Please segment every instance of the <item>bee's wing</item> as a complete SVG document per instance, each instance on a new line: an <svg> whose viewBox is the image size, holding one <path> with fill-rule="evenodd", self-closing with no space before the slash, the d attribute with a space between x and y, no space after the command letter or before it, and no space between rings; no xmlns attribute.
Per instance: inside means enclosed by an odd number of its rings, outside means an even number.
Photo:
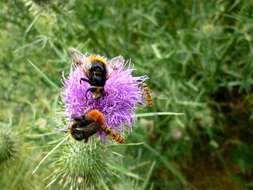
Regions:
<svg viewBox="0 0 253 190"><path fill-rule="evenodd" d="M68 51L69 55L71 58L74 65L82 65L84 63L86 56L76 49L74 48L69 48Z"/></svg>
<svg viewBox="0 0 253 190"><path fill-rule="evenodd" d="M92 131L96 131L100 128L98 124L95 122L93 122L88 125L84 127L80 128L76 128L77 131L81 131L85 132Z"/></svg>

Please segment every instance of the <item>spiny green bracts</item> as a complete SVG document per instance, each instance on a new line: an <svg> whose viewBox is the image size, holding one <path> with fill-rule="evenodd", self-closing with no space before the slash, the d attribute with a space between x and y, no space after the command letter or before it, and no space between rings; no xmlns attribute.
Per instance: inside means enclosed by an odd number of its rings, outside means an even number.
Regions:
<svg viewBox="0 0 253 190"><path fill-rule="evenodd" d="M8 161L15 159L15 158L17 151L17 140L15 134L6 129L1 129L0 132L0 165L7 162Z"/></svg>

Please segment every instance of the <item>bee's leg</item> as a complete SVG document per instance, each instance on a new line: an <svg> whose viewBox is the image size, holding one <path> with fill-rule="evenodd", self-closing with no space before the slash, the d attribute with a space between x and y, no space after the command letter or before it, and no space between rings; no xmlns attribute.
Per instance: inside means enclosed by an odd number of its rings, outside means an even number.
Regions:
<svg viewBox="0 0 253 190"><path fill-rule="evenodd" d="M84 139L84 143L87 143L88 141L88 137Z"/></svg>
<svg viewBox="0 0 253 190"><path fill-rule="evenodd" d="M102 98L104 101L104 97L108 95L108 93L104 91L104 89L101 90Z"/></svg>
<svg viewBox="0 0 253 190"><path fill-rule="evenodd" d="M86 104L88 100L88 92L91 90L87 89L85 93L85 94Z"/></svg>
<svg viewBox="0 0 253 190"><path fill-rule="evenodd" d="M86 103L88 100L88 92L92 92L92 88L88 88L85 93Z"/></svg>
<svg viewBox="0 0 253 190"><path fill-rule="evenodd" d="M88 79L84 78L80 78L80 83L81 85L82 81L84 81L88 83L90 83L90 81Z"/></svg>
<svg viewBox="0 0 253 190"><path fill-rule="evenodd" d="M138 105L143 106L145 105L145 103L140 101L141 102L137 102Z"/></svg>

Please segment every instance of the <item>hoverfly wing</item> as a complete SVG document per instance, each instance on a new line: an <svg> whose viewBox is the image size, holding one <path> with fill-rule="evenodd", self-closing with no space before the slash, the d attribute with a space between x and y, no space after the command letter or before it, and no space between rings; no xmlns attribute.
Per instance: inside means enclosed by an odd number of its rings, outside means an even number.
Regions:
<svg viewBox="0 0 253 190"><path fill-rule="evenodd" d="M100 128L98 124L95 122L93 122L88 125L81 128L76 128L77 131L83 131L83 132L95 130Z"/></svg>
<svg viewBox="0 0 253 190"><path fill-rule="evenodd" d="M97 133L100 128L100 127L97 123L93 122L88 125L84 127L80 128L76 128L76 132L77 130L79 134L79 132L81 133L83 137L88 138L96 133Z"/></svg>

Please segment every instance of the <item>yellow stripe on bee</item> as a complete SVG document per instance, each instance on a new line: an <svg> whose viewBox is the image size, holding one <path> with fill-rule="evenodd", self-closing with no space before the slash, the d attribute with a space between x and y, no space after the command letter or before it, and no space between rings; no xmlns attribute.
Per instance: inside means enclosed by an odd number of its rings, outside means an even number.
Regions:
<svg viewBox="0 0 253 190"><path fill-rule="evenodd" d="M107 128L106 127L105 132L107 135L111 134L112 130L111 132L111 129Z"/></svg>
<svg viewBox="0 0 253 190"><path fill-rule="evenodd" d="M124 138L119 134L114 133L113 135L112 133L112 138L117 142L121 144L124 143Z"/></svg>
<svg viewBox="0 0 253 190"><path fill-rule="evenodd" d="M105 135L109 135L113 132L112 131L111 129L104 126L101 126L102 130L107 134Z"/></svg>
<svg viewBox="0 0 253 190"><path fill-rule="evenodd" d="M105 58L101 56L95 55L91 55L90 54L89 59L91 62L94 61L98 61L103 63L106 64L107 62L106 58Z"/></svg>
<svg viewBox="0 0 253 190"><path fill-rule="evenodd" d="M112 131L111 129L104 126L101 126L102 130L107 134L105 135L109 135L113 138L112 139L121 144L124 143L124 138L119 134Z"/></svg>

